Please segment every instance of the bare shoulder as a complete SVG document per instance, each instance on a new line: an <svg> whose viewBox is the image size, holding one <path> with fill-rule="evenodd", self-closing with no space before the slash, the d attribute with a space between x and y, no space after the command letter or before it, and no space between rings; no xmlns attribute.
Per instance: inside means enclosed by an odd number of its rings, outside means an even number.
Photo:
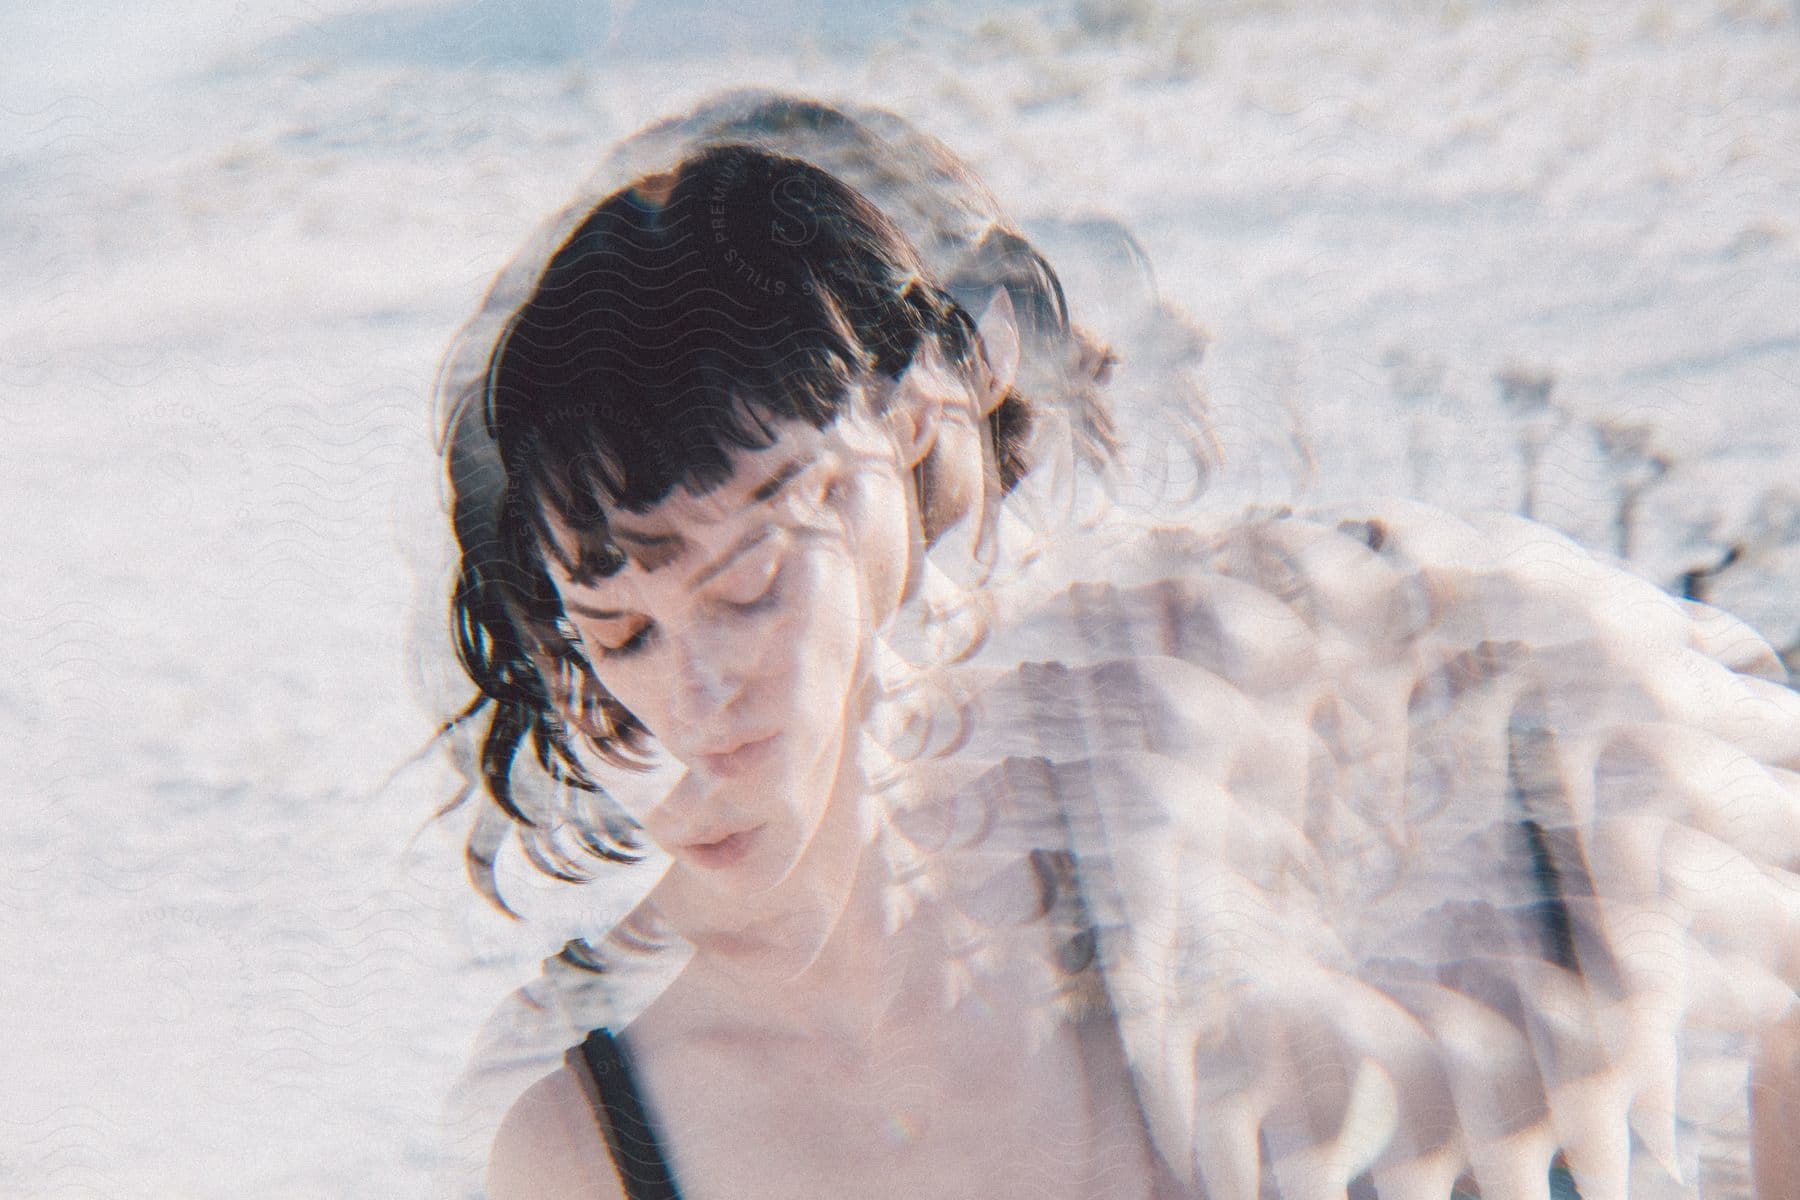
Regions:
<svg viewBox="0 0 1800 1200"><path fill-rule="evenodd" d="M489 1157L486 1179L488 1200L623 1200L624 1193L611 1164L582 1083L565 1064L530 1087L509 1110L496 1135Z"/></svg>

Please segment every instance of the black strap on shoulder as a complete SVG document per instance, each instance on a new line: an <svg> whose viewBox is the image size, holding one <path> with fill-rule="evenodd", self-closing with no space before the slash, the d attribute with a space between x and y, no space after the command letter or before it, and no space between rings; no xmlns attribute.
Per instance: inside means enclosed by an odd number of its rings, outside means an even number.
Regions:
<svg viewBox="0 0 1800 1200"><path fill-rule="evenodd" d="M622 1045L609 1030L602 1028L591 1031L580 1048L594 1082L599 1121L628 1200L680 1200L679 1193L645 1108Z"/></svg>

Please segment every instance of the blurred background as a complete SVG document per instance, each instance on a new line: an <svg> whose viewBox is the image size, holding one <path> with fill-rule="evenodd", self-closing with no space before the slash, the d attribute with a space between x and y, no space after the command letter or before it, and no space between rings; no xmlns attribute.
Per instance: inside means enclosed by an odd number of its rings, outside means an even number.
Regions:
<svg viewBox="0 0 1800 1200"><path fill-rule="evenodd" d="M434 372L493 275L623 135L725 87L756 84L893 107L970 159L1021 223L1055 243L1095 229L1213 336L1204 374L1227 464L1209 494L1220 504L1317 502L1401 492L1455 508L1525 511L1678 592L1730 607L1797 661L1800 601L1800 10L1785 0L1378 0L965 0L958 3L477 0L417 4L11 1L0 63L0 798L0 1197L419 1197L440 1195L449 1165L481 1152L439 1115L483 1016L575 927L604 920L641 877L558 891L504 868L531 921L513 926L485 908L460 877L460 820L432 822L455 778L424 745L459 694L441 630L449 563L430 420ZM1104 313L1104 281L1073 297Z"/></svg>

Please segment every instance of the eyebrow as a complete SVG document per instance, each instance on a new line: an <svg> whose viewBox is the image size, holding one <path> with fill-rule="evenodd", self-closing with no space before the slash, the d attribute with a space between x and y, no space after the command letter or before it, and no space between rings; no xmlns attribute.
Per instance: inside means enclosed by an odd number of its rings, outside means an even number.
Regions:
<svg viewBox="0 0 1800 1200"><path fill-rule="evenodd" d="M639 547L653 549L669 548L671 552L640 563L647 574L678 558L688 543L680 534L642 534L623 529L614 529L611 536ZM750 531L731 548L698 572L691 584L696 587L703 586L772 533L774 528L767 526ZM791 460L775 471L751 492L751 505L762 505L773 499L814 461L813 456L805 455ZM598 620L617 620L627 615L623 610L599 609L565 597L564 608L576 614ZM590 586L581 579L571 579L580 586Z"/></svg>
<svg viewBox="0 0 1800 1200"><path fill-rule="evenodd" d="M795 457L776 471L753 491L750 498L753 504L763 503L773 498L807 467L815 460L811 455Z"/></svg>

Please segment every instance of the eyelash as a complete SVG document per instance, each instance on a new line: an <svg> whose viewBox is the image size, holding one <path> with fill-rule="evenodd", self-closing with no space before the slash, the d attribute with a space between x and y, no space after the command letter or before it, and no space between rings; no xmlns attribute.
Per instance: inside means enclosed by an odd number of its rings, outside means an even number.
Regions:
<svg viewBox="0 0 1800 1200"><path fill-rule="evenodd" d="M653 626L647 622L618 647L599 647L599 656L603 658L627 657L643 650L653 638Z"/></svg>
<svg viewBox="0 0 1800 1200"><path fill-rule="evenodd" d="M747 614L758 612L769 607L778 599L785 568L778 568L771 576L768 585L761 594L751 600L740 602L725 602L727 607L736 612Z"/></svg>
<svg viewBox="0 0 1800 1200"><path fill-rule="evenodd" d="M778 601L786 568L776 571L762 595L746 602L725 602L725 607L734 612L747 615L763 611L771 607ZM655 639L654 623L647 622L641 626L623 643L616 647L598 647L598 654L601 659L628 657L641 652Z"/></svg>

